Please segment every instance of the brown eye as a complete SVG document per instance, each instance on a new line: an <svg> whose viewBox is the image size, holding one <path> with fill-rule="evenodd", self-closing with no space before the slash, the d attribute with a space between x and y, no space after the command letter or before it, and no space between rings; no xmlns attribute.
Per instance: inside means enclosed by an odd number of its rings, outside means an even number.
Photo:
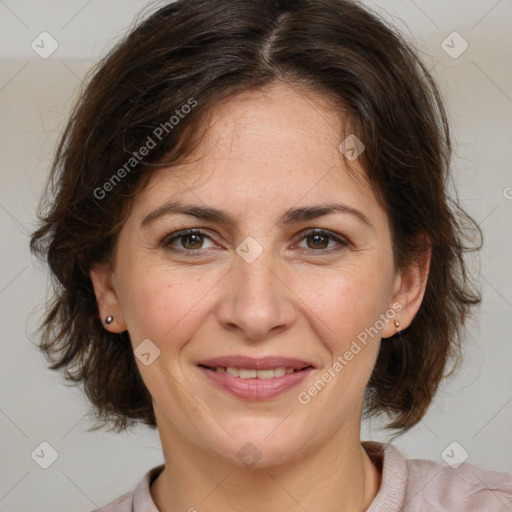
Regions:
<svg viewBox="0 0 512 512"><path fill-rule="evenodd" d="M164 238L161 243L164 248L174 252L189 253L193 254L197 251L205 250L213 247L214 245L207 233L200 230L194 229L172 233ZM205 241L209 240L211 244L209 247L204 247Z"/></svg>
<svg viewBox="0 0 512 512"><path fill-rule="evenodd" d="M198 234L194 233L183 235L179 237L183 247L187 249L193 250L200 249L203 242L203 235Z"/></svg>
<svg viewBox="0 0 512 512"><path fill-rule="evenodd" d="M315 235L310 235L306 237L307 241L311 241L311 244L308 243L308 248L315 249L326 249L329 243L329 239L327 236L320 234L313 234Z"/></svg>
<svg viewBox="0 0 512 512"><path fill-rule="evenodd" d="M320 229L313 229L304 233L302 239L306 241L306 247L301 247L312 252L329 253L340 250L349 245L347 241L333 233Z"/></svg>

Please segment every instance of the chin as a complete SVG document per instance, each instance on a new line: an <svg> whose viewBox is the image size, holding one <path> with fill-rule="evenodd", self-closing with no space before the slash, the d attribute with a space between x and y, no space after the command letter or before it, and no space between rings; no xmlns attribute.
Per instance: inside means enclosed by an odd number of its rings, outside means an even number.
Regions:
<svg viewBox="0 0 512 512"><path fill-rule="evenodd" d="M275 467L299 458L298 452L304 448L304 441L302 436L295 436L289 429L276 427L279 423L274 420L270 421L259 422L262 428L255 428L255 421L251 419L246 421L245 428L238 427L238 430L226 429L234 435L226 439L215 451L220 455L240 465L248 468L261 469Z"/></svg>

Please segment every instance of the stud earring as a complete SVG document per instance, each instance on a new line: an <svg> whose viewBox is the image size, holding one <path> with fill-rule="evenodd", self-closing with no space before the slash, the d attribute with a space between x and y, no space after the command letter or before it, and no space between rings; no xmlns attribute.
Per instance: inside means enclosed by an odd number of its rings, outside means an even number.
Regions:
<svg viewBox="0 0 512 512"><path fill-rule="evenodd" d="M108 316L105 320L105 324L109 325L114 321L114 317L112 316Z"/></svg>
<svg viewBox="0 0 512 512"><path fill-rule="evenodd" d="M396 318L394 321L395 328L396 326L397 334L399 334L401 333L400 327L400 323Z"/></svg>

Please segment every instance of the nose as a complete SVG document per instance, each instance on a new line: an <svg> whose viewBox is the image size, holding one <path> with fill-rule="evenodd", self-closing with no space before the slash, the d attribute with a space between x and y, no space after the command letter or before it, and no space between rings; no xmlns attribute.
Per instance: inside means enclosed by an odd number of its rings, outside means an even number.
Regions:
<svg viewBox="0 0 512 512"><path fill-rule="evenodd" d="M224 280L222 297L217 312L219 321L226 330L237 332L238 336L250 340L264 340L290 327L296 319L296 311L289 273L285 272L283 266L268 251L264 251L256 260L249 263L237 255L231 270Z"/></svg>

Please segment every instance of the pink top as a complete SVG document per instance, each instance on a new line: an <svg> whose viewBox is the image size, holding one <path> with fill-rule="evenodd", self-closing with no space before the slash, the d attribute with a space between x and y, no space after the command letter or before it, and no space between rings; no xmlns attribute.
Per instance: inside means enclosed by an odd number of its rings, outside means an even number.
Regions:
<svg viewBox="0 0 512 512"><path fill-rule="evenodd" d="M366 512L512 512L512 475L501 472L484 471L464 462L456 469L426 460L414 459L406 460L392 444L364 441L363 445L369 455L382 470L382 482L378 493ZM150 486L164 468L163 464L153 468L146 473L133 492L126 493L102 508L100 512L159 512L151 497Z"/></svg>

